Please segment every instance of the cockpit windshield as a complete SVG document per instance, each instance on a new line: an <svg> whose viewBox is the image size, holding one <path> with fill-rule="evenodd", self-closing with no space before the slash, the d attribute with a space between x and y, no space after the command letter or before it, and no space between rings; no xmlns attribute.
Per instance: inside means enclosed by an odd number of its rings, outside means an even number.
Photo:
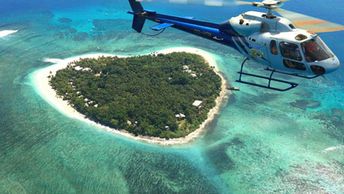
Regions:
<svg viewBox="0 0 344 194"><path fill-rule="evenodd" d="M334 56L332 54L331 52L319 37L318 36L314 38L305 42L301 43L302 49L305 56L306 61L309 62L315 62L325 60Z"/></svg>

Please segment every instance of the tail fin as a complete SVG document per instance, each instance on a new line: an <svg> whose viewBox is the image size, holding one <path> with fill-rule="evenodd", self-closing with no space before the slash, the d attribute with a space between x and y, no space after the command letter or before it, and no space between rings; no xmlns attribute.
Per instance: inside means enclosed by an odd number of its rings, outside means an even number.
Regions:
<svg viewBox="0 0 344 194"><path fill-rule="evenodd" d="M146 19L143 17L142 16L134 15L132 26L133 29L140 33L141 32L144 25Z"/></svg>
<svg viewBox="0 0 344 194"><path fill-rule="evenodd" d="M140 13L144 12L144 10L141 4L141 3L136 0L129 0L130 5L133 11L134 18L133 19L132 28L138 32L140 33L141 32L144 25L146 19L143 16L139 15Z"/></svg>
<svg viewBox="0 0 344 194"><path fill-rule="evenodd" d="M141 3L136 0L129 0L130 5L134 13L139 13L144 11L143 7L142 7Z"/></svg>

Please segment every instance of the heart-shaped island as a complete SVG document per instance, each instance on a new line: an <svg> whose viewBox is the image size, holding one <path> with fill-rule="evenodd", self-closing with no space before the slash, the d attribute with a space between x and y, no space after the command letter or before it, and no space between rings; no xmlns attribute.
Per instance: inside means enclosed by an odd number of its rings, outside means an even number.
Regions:
<svg viewBox="0 0 344 194"><path fill-rule="evenodd" d="M72 108L85 119L94 122L111 131L123 134L140 140L167 145L186 143L196 138L209 122L213 120L215 114L219 111L220 105L225 96L226 86L225 80L217 70L215 61L208 52L197 49L175 48L140 56L125 57L99 54L79 57L67 60L55 60L56 66L48 67L36 75L44 75L49 85L55 96Z"/></svg>

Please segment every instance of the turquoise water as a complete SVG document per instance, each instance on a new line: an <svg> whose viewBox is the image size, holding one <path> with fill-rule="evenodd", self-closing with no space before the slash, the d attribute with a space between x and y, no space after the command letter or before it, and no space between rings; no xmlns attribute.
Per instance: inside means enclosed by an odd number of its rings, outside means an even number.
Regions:
<svg viewBox="0 0 344 194"><path fill-rule="evenodd" d="M35 0L28 2L23 0L9 1L1 0L0 30L15 29L20 30L16 34L0 39L0 133L0 193L308 193L344 193L344 141L344 107L343 66L336 72L325 77L314 80L301 81L301 86L287 93L278 93L240 85L241 91L232 95L218 117L208 128L207 132L199 139L191 144L181 146L165 147L138 142L105 132L81 122L64 116L44 101L35 91L31 76L34 71L49 65L43 62L44 58L64 58L87 53L99 52L134 55L173 46L190 46L199 48L215 54L222 72L229 81L235 81L242 57L232 49L219 45L170 29L160 36L153 38L134 33L130 28L132 18L125 13L129 8L127 2L118 0L89 1L61 1ZM149 9L155 9L170 14L191 16L216 22L220 22L232 16L251 9L247 7L209 8L198 6L156 4L146 4ZM295 0L288 3L284 8L327 19L343 24L344 10L341 0L334 0L326 2L315 0L307 7L307 3ZM343 44L344 31L321 35L342 61L344 61ZM251 63L249 69L260 72L259 65Z"/></svg>

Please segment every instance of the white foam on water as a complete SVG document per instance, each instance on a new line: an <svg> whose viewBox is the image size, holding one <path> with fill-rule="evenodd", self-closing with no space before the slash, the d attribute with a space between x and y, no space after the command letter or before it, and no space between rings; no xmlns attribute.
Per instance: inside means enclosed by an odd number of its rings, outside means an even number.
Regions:
<svg viewBox="0 0 344 194"><path fill-rule="evenodd" d="M45 58L44 57L43 62L49 63L53 63L54 64L63 62L63 59L53 58Z"/></svg>
<svg viewBox="0 0 344 194"><path fill-rule="evenodd" d="M7 36L15 33L19 31L17 30L1 30L0 33L0 38L3 38Z"/></svg>
<svg viewBox="0 0 344 194"><path fill-rule="evenodd" d="M344 150L344 145L337 145L339 146L335 146L329 147L323 150L322 152L325 153L331 152L339 150Z"/></svg>

